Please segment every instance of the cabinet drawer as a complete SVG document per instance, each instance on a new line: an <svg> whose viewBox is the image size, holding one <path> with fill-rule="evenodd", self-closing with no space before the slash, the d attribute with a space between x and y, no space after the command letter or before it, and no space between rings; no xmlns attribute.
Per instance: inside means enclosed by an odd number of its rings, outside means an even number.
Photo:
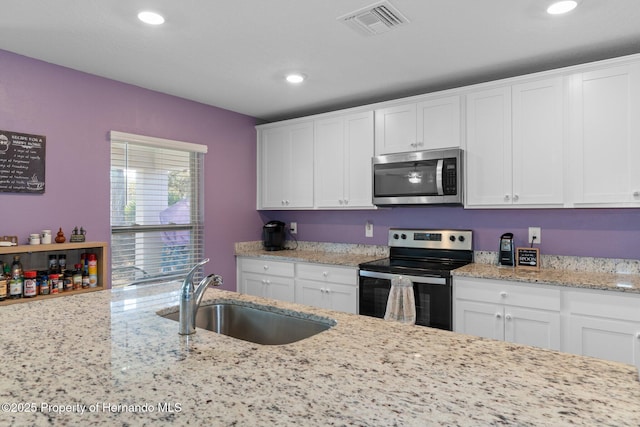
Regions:
<svg viewBox="0 0 640 427"><path fill-rule="evenodd" d="M640 322L640 295L631 293L609 291L589 290L581 290L578 289L565 292L566 304L568 311L572 314L581 314L636 322Z"/></svg>
<svg viewBox="0 0 640 427"><path fill-rule="evenodd" d="M276 275L281 276L290 277L294 277L294 264L291 262L274 261L262 259L245 259L247 258L241 260L241 271L262 274Z"/></svg>
<svg viewBox="0 0 640 427"><path fill-rule="evenodd" d="M297 278L326 282L357 286L357 276L356 269L351 267L339 267L320 264L311 264L297 263Z"/></svg>
<svg viewBox="0 0 640 427"><path fill-rule="evenodd" d="M503 283L481 279L458 279L454 279L455 295L456 299L462 299L515 306L533 308L546 310L559 311L561 302L560 289L552 289L533 284L512 284L507 282Z"/></svg>

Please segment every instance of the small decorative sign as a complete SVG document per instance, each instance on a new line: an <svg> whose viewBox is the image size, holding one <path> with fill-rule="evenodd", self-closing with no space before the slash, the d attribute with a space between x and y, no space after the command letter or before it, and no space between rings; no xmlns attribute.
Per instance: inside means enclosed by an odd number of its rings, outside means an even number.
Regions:
<svg viewBox="0 0 640 427"><path fill-rule="evenodd" d="M46 136L27 134L0 130L0 192L23 193L32 193L41 194L45 192L45 154Z"/></svg>
<svg viewBox="0 0 640 427"><path fill-rule="evenodd" d="M516 248L516 265L518 268L539 269L540 267L540 254L538 248Z"/></svg>

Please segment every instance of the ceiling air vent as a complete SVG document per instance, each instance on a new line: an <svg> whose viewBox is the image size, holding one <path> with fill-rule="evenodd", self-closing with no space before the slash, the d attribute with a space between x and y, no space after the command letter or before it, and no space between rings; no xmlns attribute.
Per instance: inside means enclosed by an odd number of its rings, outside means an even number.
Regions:
<svg viewBox="0 0 640 427"><path fill-rule="evenodd" d="M407 24L410 21L392 5L387 1L381 1L373 4L353 12L347 14L337 18L337 20L341 21L361 34L368 36L380 34L386 32L399 26Z"/></svg>

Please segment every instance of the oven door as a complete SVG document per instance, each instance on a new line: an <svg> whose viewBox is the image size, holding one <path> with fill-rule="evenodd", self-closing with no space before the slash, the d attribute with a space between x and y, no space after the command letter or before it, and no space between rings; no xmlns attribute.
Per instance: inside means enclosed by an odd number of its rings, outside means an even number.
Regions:
<svg viewBox="0 0 640 427"><path fill-rule="evenodd" d="M447 330L452 330L452 288L449 280L441 277L428 277L406 276L412 281L416 305L416 324ZM393 274L360 270L359 289L359 314L380 318L384 318L391 287L391 279L397 276Z"/></svg>

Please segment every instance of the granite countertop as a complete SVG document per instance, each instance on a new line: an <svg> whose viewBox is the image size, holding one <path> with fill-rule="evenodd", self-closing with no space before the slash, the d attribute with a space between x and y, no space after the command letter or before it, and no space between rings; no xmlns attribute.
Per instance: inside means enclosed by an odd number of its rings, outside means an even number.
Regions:
<svg viewBox="0 0 640 427"><path fill-rule="evenodd" d="M270 300L213 289L207 290L204 304L231 299L247 305L261 304L335 319L338 325L311 338L283 346L262 346L199 329L194 336L178 336L178 324L155 314L177 304L178 284L164 286L130 287L0 307L4 369L0 381L4 425L179 425L302 426L349 425L365 426L592 425L640 425L640 382L633 366L485 339L419 326L408 326L377 319Z"/></svg>
<svg viewBox="0 0 640 427"><path fill-rule="evenodd" d="M388 248L380 246L349 244L339 244L308 242L301 242L293 248L289 241L285 250L273 251L267 251L262 248L261 242L246 242L236 244L235 253L236 256L250 257L257 257L279 261L309 262L313 263L326 264L355 267L362 263L388 257Z"/></svg>
<svg viewBox="0 0 640 427"><path fill-rule="evenodd" d="M542 268L538 270L506 267L500 267L495 265L474 263L452 271L453 276L506 280L520 282L536 283L593 289L608 290L636 293L640 293L640 274L609 273L588 271L576 271L556 269L548 269Z"/></svg>

